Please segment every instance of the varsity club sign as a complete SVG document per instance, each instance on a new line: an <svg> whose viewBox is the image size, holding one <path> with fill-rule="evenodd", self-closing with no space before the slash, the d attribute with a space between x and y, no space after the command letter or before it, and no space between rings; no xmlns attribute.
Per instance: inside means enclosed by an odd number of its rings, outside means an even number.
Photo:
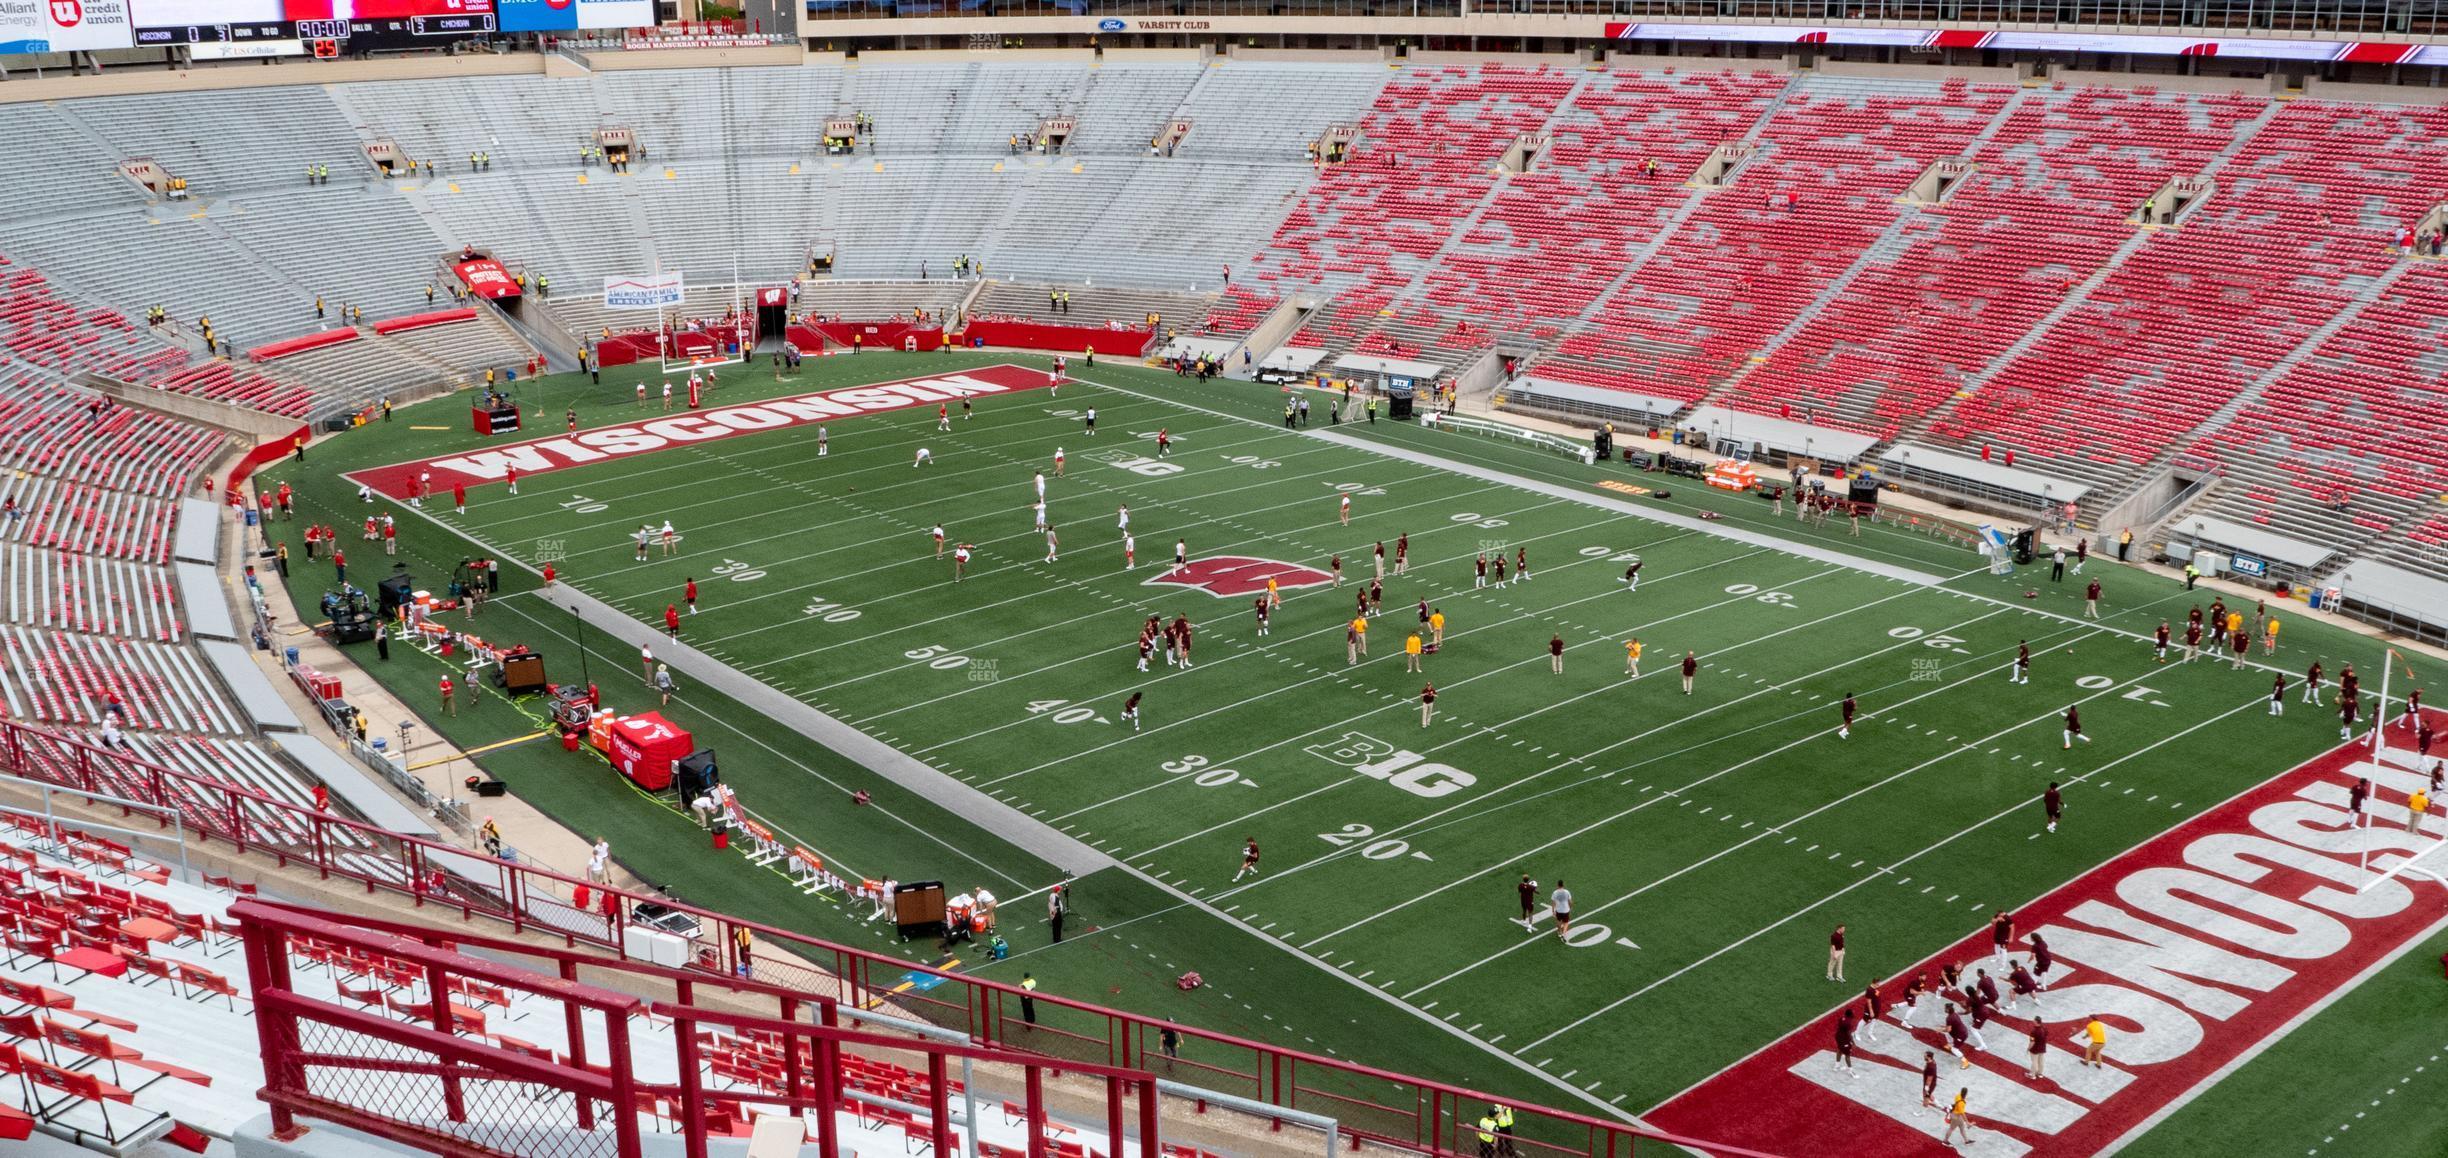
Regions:
<svg viewBox="0 0 2448 1158"><path fill-rule="evenodd" d="M2411 729L2390 728L2391 749L2376 760L2362 742L2344 745L2217 807L2017 910L2015 952L2028 960L2030 932L2044 935L2055 961L2036 1015L2049 1027L2045 1078L2030 1079L2025 1065L2034 1013L2029 1003L2010 1009L1982 1029L1992 1051L1967 1050L1968 1071L1945 1052L1927 1010L1914 1031L1883 1017L1867 1043L1857 1039L1851 1075L1836 1066L1836 1010L1671 1099L1644 1117L1654 1127L1744 1148L1882 1158L1935 1153L1943 1118L1921 1105L1922 1056L1937 1050L1940 1107L1964 1087L1982 1156L2091 1155L2129 1141L2241 1060L2279 1038L2343 990L2443 927L2439 882L2410 872L2387 875L2410 855L2433 847L2448 830L2436 805L2418 835L2404 830L2408 796L2429 783L2411 750ZM1897 976L1880 980L1882 995L1899 995L1904 980L1951 963L1997 969L1986 929ZM2109 1027L2103 1068L2081 1066L2083 1025L2095 1014ZM2355 826L2346 802L2358 777L2373 783L2367 826ZM2448 873L2448 851L2419 862L2416 868Z"/></svg>

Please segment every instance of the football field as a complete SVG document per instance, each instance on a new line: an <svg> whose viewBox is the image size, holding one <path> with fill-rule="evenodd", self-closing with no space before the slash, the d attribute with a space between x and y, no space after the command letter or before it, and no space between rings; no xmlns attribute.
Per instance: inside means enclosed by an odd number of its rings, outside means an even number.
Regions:
<svg viewBox="0 0 2448 1158"><path fill-rule="evenodd" d="M2246 661L2155 662L2149 633L2211 597L2102 560L2056 584L2043 565L2000 579L1954 541L1890 524L1803 526L1752 497L1388 420L1331 426L1320 394L1307 427L1286 429L1274 390L1100 365L1051 392L1039 361L875 357L826 359L803 381L733 370L702 420L633 409L621 386L550 383L535 405L560 437L565 403L588 436L517 453L453 431L345 441L313 465L390 491L423 464L476 478L464 516L437 500L401 531L425 568L495 552L516 571L481 629L555 647L577 634L536 572L658 628L677 613L680 641L729 669L718 681L681 664L674 719L752 729L741 706L697 686L745 679L802 702L1117 862L1080 885L1085 921L1057 946L1038 922L1006 921L1016 954L989 975L1061 978L1082 1000L1148 1003L1173 972L1249 980L1237 997L1181 1008L1182 1019L1495 1087L1566 1109L1613 1116L1649 1110L2025 904L2337 745L2338 717L2288 691L2285 716L2270 715L2272 672L2355 663L2376 691L2382 649L2282 606L2284 647ZM857 876L927 879L1031 898L1056 875L1037 859L940 816L892 827L841 805L858 772L767 733L726 750L725 774L752 812ZM512 787L577 826L622 825L624 856L671 857L687 820L559 771ZM1191 625L1190 663L1139 662L1149 617ZM641 698L635 653L600 649L593 675L624 709ZM1357 661L1347 637L1383 544L1385 576ZM1830 930L1848 926L1847 983L1824 979ZM1440 614L1443 639L1411 669L1404 642ZM874 936L841 912L808 924L828 937ZM360 517L352 482L319 498L343 520ZM2066 822L2044 833L2040 797L2061 783ZM725 908L717 877L698 877L688 899ZM1573 898L1567 934L1548 909L1559 886ZM2081 584L2104 584L2100 617L2086 617ZM2028 684L2008 680L2021 644L2033 655ZM1035 522L1039 473L1056 548ZM518 495L483 479L519 465ZM1259 630L1269 576L1282 601ZM1537 882L1527 923L1517 886Z"/></svg>

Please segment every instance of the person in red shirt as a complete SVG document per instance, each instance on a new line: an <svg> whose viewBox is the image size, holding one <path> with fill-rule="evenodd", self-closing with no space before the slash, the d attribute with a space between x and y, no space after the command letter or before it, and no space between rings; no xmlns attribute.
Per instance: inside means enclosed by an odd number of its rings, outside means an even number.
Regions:
<svg viewBox="0 0 2448 1158"><path fill-rule="evenodd" d="M690 577L685 580L684 596L688 611L692 615L696 613L697 609L698 588L694 578Z"/></svg>
<svg viewBox="0 0 2448 1158"><path fill-rule="evenodd" d="M667 632L672 638L676 639L680 629L680 617L676 606L668 603L664 615Z"/></svg>
<svg viewBox="0 0 2448 1158"><path fill-rule="evenodd" d="M556 572L553 564L548 562L543 565L542 572L542 583L548 587L554 585L556 578Z"/></svg>
<svg viewBox="0 0 2448 1158"><path fill-rule="evenodd" d="M463 481L454 481L452 490L456 513L464 516L466 506L467 490Z"/></svg>
<svg viewBox="0 0 2448 1158"><path fill-rule="evenodd" d="M456 716L455 686L449 675L445 674L440 678L439 689L442 705L447 715Z"/></svg>
<svg viewBox="0 0 2448 1158"><path fill-rule="evenodd" d="M382 537L384 541L385 554L390 555L396 555L396 540L397 532L395 523L386 522L382 529Z"/></svg>
<svg viewBox="0 0 2448 1158"><path fill-rule="evenodd" d="M506 471L506 478L508 486L508 494L517 495L518 472L516 466L507 466Z"/></svg>
<svg viewBox="0 0 2448 1158"><path fill-rule="evenodd" d="M335 567L335 582L345 584L346 565L345 552L335 547L333 554L333 560Z"/></svg>

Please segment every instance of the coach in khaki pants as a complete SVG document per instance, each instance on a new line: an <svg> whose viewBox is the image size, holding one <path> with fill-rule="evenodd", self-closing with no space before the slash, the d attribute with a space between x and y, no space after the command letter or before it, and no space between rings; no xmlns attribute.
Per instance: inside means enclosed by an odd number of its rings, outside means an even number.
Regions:
<svg viewBox="0 0 2448 1158"><path fill-rule="evenodd" d="M2409 833L2419 833L2420 824L2428 809L2430 799L2422 789L2417 788L2408 799L2408 812L2405 827Z"/></svg>
<svg viewBox="0 0 2448 1158"><path fill-rule="evenodd" d="M1838 924L1830 936L1826 978L1831 981L1844 981L1844 968L1846 928L1845 924Z"/></svg>

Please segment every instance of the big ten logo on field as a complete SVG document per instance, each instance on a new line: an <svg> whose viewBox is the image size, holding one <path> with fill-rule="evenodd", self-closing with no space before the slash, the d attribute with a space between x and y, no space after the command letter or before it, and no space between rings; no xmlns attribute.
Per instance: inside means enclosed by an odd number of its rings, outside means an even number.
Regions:
<svg viewBox="0 0 2448 1158"><path fill-rule="evenodd" d="M1429 762L1420 754L1400 749L1392 743L1354 731L1344 733L1340 739L1307 747L1304 751L1334 764L1387 783L1421 798L1438 798L1467 788L1477 783L1474 775L1446 764Z"/></svg>
<svg viewBox="0 0 2448 1158"><path fill-rule="evenodd" d="M568 557L565 538L540 538L535 541L532 556L537 563L553 563L566 562Z"/></svg>
<svg viewBox="0 0 2448 1158"><path fill-rule="evenodd" d="M1915 658L1911 664L1911 680L1915 682L1933 682L1942 679L1942 661L1931 658Z"/></svg>
<svg viewBox="0 0 2448 1158"><path fill-rule="evenodd" d="M1184 468L1179 463L1161 460L1134 453L1126 449L1107 449L1087 452L1083 457L1148 477L1164 477L1180 473Z"/></svg>

